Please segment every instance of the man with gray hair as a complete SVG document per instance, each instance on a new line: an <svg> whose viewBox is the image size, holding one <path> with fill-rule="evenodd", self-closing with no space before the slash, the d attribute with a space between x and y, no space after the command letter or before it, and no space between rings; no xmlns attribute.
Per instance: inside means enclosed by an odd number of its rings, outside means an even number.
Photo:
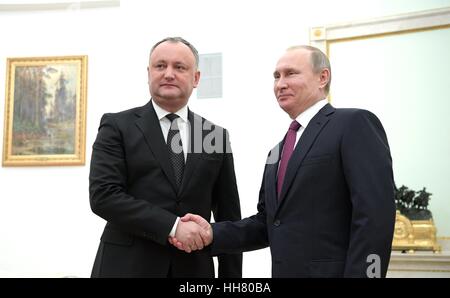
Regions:
<svg viewBox="0 0 450 298"><path fill-rule="evenodd" d="M232 156L226 131L189 110L187 104L193 90L199 84L198 51L187 41L179 37L168 37L155 44L151 50L148 68L148 81L151 98L146 105L117 113L108 113L102 117L97 137L93 146L89 180L90 204L93 212L107 221L100 243L92 272L92 277L151 277L202 278L215 276L213 260L208 250L201 250L204 245L201 235L204 231L196 222L183 222L178 219L189 212L198 214L209 220L212 212L216 221L235 221L241 219L239 199ZM242 277L242 253L218 256L218 276L229 278ZM169 237L175 237L186 243L184 247L190 254L179 251L169 243ZM210 144L207 140L213 140L215 144Z"/></svg>
<svg viewBox="0 0 450 298"><path fill-rule="evenodd" d="M326 101L331 81L331 68L327 57L319 49L309 46L296 46L288 49L278 61L274 73L274 92L279 105L289 116L292 122L284 138L271 152L268 157L259 194L258 213L239 221L218 223L211 225L199 215L187 214L181 221L194 221L202 226L206 232L205 244L211 244L212 254L235 253L270 247L272 258L272 277L385 277L389 263L395 218L394 187L391 156L386 134L378 118L369 111L357 109L336 109ZM171 242L180 249L186 248L182 240L172 238Z"/></svg>

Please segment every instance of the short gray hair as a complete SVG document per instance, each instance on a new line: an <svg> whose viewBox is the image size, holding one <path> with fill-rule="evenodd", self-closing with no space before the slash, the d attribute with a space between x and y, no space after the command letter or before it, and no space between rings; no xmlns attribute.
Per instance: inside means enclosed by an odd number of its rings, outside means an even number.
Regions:
<svg viewBox="0 0 450 298"><path fill-rule="evenodd" d="M154 44L152 48L151 47L150 55L151 57L151 55L157 46L164 42L178 43L182 43L189 47L195 58L196 67L198 68L199 64L199 55L197 49L190 43L181 37L167 37Z"/></svg>
<svg viewBox="0 0 450 298"><path fill-rule="evenodd" d="M310 60L312 67L314 73L319 73L324 69L328 69L330 73L329 80L327 84L324 89L326 95L328 95L330 89L331 79L331 66L328 57L319 49L315 47L306 45L300 45L298 46L293 46L288 48L287 51L299 49L303 49L307 50L311 52Z"/></svg>

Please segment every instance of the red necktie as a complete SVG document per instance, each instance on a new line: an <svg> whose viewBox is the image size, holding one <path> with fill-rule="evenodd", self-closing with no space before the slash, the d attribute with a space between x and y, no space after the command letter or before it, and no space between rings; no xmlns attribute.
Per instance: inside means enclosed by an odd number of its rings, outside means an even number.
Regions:
<svg viewBox="0 0 450 298"><path fill-rule="evenodd" d="M290 158L294 150L296 138L296 134L298 130L301 126L295 119L291 124L288 131L284 144L282 154L278 171L278 177L277 186L278 196L280 196L286 171L288 164Z"/></svg>

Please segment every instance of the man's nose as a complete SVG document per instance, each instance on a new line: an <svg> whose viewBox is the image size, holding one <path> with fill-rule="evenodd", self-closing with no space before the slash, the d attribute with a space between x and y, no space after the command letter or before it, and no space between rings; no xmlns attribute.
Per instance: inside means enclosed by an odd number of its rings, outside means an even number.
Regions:
<svg viewBox="0 0 450 298"><path fill-rule="evenodd" d="M165 71L164 76L167 79L173 79L174 77L174 71L172 67L167 67Z"/></svg>
<svg viewBox="0 0 450 298"><path fill-rule="evenodd" d="M277 90L281 90L287 88L287 86L286 82L284 78L280 77L275 83L275 87Z"/></svg>

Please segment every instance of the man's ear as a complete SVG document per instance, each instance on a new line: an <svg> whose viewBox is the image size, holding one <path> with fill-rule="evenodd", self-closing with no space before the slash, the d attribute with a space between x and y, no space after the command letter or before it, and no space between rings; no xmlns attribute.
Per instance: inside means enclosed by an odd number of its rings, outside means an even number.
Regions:
<svg viewBox="0 0 450 298"><path fill-rule="evenodd" d="M195 89L198 85L200 78L200 71L196 71L194 75L194 83L193 85Z"/></svg>
<svg viewBox="0 0 450 298"><path fill-rule="evenodd" d="M328 68L324 68L320 73L319 79L320 83L320 86L323 88L327 85L330 79L330 70Z"/></svg>

